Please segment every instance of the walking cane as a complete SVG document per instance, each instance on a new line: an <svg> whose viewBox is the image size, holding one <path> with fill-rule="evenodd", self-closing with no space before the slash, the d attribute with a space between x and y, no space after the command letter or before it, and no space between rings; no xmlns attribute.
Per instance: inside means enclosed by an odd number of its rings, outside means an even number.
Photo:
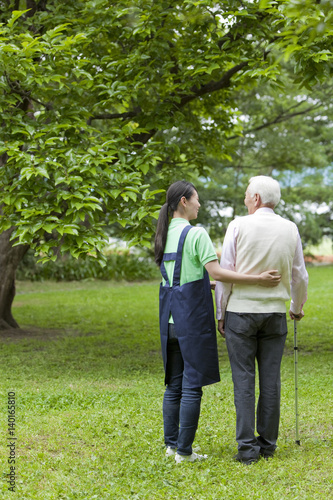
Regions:
<svg viewBox="0 0 333 500"><path fill-rule="evenodd" d="M295 382L295 405L296 427L296 444L300 445L299 435L298 422L298 355L297 334L297 322L298 321L294 320L294 360Z"/></svg>

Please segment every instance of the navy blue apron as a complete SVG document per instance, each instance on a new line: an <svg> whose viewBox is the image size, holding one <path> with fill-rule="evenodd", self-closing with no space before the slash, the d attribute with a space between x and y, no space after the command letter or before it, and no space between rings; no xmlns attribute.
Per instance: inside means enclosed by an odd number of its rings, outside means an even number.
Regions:
<svg viewBox="0 0 333 500"><path fill-rule="evenodd" d="M165 253L160 267L162 275L166 283L161 283L159 296L160 316L160 329L162 353L165 372L166 374L167 360L168 326L170 314L172 314L180 348L184 362L184 366L191 388L200 387L220 381L215 321L214 316L214 310L209 278L207 271L205 270L203 279L198 280L180 285L180 277L183 245L188 231L194 226L186 225L181 234L176 253ZM163 262L175 260L175 264L172 287L171 288Z"/></svg>

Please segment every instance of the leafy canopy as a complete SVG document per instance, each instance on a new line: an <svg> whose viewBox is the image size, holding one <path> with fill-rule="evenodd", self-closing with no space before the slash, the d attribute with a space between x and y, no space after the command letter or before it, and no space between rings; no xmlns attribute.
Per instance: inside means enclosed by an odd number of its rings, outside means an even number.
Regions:
<svg viewBox="0 0 333 500"><path fill-rule="evenodd" d="M49 0L1 2L0 53L1 168L0 173L1 209L0 230L15 227L12 238L32 246L47 259L55 259L59 251L70 251L75 257L88 253L98 256L106 238L108 224L120 224L132 242L149 245L159 206L158 195L170 182L179 176L204 173L207 168L207 144L229 158L227 138L240 130L234 119L235 109L233 91L267 81L279 86L280 65L287 61L295 66L295 83L310 88L316 83L330 77L332 56L332 12L329 1L313 2L309 0L248 1L228 0L217 2L204 0L171 2L147 0L110 2L102 0L60 2ZM214 141L213 128L218 128L221 144Z"/></svg>

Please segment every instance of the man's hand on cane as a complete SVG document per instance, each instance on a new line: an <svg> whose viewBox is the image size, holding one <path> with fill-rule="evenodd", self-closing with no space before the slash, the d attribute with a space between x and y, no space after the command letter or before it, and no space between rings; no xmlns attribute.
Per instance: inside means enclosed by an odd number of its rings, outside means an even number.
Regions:
<svg viewBox="0 0 333 500"><path fill-rule="evenodd" d="M304 316L304 312L303 310L298 314L293 313L290 309L289 311L289 315L292 320L300 321Z"/></svg>

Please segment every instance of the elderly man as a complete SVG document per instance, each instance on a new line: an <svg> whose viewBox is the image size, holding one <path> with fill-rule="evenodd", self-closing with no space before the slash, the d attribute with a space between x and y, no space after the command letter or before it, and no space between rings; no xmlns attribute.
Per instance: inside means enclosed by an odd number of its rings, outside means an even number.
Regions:
<svg viewBox="0 0 333 500"><path fill-rule="evenodd" d="M230 362L234 387L234 399L236 410L236 438L238 445L238 454L233 458L247 465L258 461L260 455L267 459L273 456L278 436L280 413L280 368L287 332L286 309L285 302L291 300L289 314L291 319L299 320L305 315L302 309L307 297L308 274L305 267L300 237L296 224L275 214L274 209L280 199L280 187L278 182L270 177L258 176L250 179L245 198L245 203L249 215L237 218L229 224L224 241L221 258L221 267L243 273L257 274L266 269L276 269L282 276L280 284L274 288L262 288L258 286L236 285L217 283L215 292L218 327L219 331L226 341ZM255 433L255 359L258 363L260 393L257 406L257 437Z"/></svg>

